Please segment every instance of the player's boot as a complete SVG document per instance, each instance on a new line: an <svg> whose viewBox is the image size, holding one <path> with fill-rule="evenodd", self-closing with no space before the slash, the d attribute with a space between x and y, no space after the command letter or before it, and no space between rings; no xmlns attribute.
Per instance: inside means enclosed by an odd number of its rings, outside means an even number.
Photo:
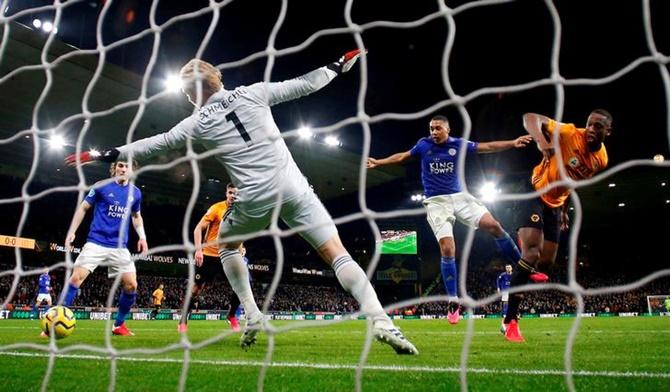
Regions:
<svg viewBox="0 0 670 392"><path fill-rule="evenodd" d="M261 315L253 320L248 320L244 329L244 331L240 339L240 345L242 349L247 350L256 342L256 336L261 329L264 318L265 317Z"/></svg>
<svg viewBox="0 0 670 392"><path fill-rule="evenodd" d="M228 316L227 318L231 326L231 329L235 332L239 332L241 329L237 317L233 316Z"/></svg>
<svg viewBox="0 0 670 392"><path fill-rule="evenodd" d="M49 338L49 334L48 336L44 331L41 331L39 336L43 338Z"/></svg>
<svg viewBox="0 0 670 392"><path fill-rule="evenodd" d="M513 320L508 324L506 326L505 337L508 341L513 342L524 342L525 340L521 334L520 330L519 329L517 320Z"/></svg>
<svg viewBox="0 0 670 392"><path fill-rule="evenodd" d="M373 333L375 337L379 342L390 345L395 350L397 354L418 355L419 353L415 346L405 338L401 331L396 326L391 326L390 328L376 327L374 328Z"/></svg>
<svg viewBox="0 0 670 392"><path fill-rule="evenodd" d="M532 282L537 283L543 283L549 281L549 277L545 274L540 272L535 272L530 274L529 278Z"/></svg>
<svg viewBox="0 0 670 392"><path fill-rule="evenodd" d="M187 332L188 330L188 325L184 323L178 323L177 327L177 331L182 334Z"/></svg>
<svg viewBox="0 0 670 392"><path fill-rule="evenodd" d="M133 336L136 335L126 327L125 322L120 325L115 327L111 330L114 335L123 336Z"/></svg>
<svg viewBox="0 0 670 392"><path fill-rule="evenodd" d="M449 323L453 325L458 323L460 319L460 305L456 302L450 302L448 305L448 310L447 319Z"/></svg>

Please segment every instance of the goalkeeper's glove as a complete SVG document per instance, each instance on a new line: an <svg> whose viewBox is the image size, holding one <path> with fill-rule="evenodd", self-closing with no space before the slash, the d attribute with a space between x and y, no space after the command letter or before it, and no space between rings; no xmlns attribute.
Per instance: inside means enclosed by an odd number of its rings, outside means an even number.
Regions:
<svg viewBox="0 0 670 392"><path fill-rule="evenodd" d="M79 164L84 165L95 161L110 162L115 162L120 154L119 150L114 148L101 151L91 150L82 152L78 154L71 154L65 158L65 163L69 166L77 166L77 155L79 158Z"/></svg>
<svg viewBox="0 0 670 392"><path fill-rule="evenodd" d="M327 68L328 68L338 73L348 72L353 66L363 52L367 53L367 50L361 51L360 49L356 49L346 53L337 61L328 65Z"/></svg>

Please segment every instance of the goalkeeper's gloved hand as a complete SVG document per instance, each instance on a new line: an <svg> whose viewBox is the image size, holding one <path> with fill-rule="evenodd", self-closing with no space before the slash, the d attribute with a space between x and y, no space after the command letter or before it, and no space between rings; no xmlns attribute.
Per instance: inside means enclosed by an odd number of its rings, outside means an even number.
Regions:
<svg viewBox="0 0 670 392"><path fill-rule="evenodd" d="M327 66L330 69L338 73L348 72L353 66L363 52L367 53L367 50L361 51L360 49L356 49L348 52L343 55L339 60Z"/></svg>
<svg viewBox="0 0 670 392"><path fill-rule="evenodd" d="M115 162L120 154L119 150L114 148L101 151L92 150L86 151L79 153L79 161L81 165L83 165L97 161L110 162ZM71 154L65 158L66 165L71 166L77 166L77 154Z"/></svg>

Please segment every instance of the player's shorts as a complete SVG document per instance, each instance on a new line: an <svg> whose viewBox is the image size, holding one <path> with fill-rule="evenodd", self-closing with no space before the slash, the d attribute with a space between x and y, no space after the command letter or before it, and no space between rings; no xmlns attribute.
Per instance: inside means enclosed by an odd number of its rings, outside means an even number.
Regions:
<svg viewBox="0 0 670 392"><path fill-rule="evenodd" d="M509 291L503 291L501 297L501 301L504 302L508 302L509 300Z"/></svg>
<svg viewBox="0 0 670 392"><path fill-rule="evenodd" d="M279 214L282 220L291 228L309 226L297 231L315 250L337 234L337 230L330 215L316 195L311 189L307 188L304 193L283 202ZM239 202L233 205L224 216L220 225L219 237L226 238L253 233L266 229L270 225L274 206L270 205L266 208L261 209L255 208L252 212L245 208L245 203Z"/></svg>
<svg viewBox="0 0 670 392"><path fill-rule="evenodd" d="M112 278L124 273L135 273L136 269L131 257L129 250L125 248L108 248L91 242L87 242L82 249L80 254L74 264L75 267L81 267L93 272L98 266L103 265L108 266L108 277Z"/></svg>
<svg viewBox="0 0 670 392"><path fill-rule="evenodd" d="M463 192L452 194L435 196L425 199L423 202L427 212L427 219L435 235L438 240L445 237L453 237L453 226L456 220L476 229L482 216L488 212L488 210L483 203L471 195Z"/></svg>
<svg viewBox="0 0 670 392"><path fill-rule="evenodd" d="M545 204L540 197L530 199L517 201L515 208L517 219L517 228L522 228L527 227L542 230L544 235L544 240L558 243L560 238L560 225L561 207L552 208ZM523 192L533 192L534 190L530 184L527 184L527 188Z"/></svg>
<svg viewBox="0 0 670 392"><path fill-rule="evenodd" d="M38 304L42 302L42 301L46 301L50 303L52 302L52 299L50 294L46 293L42 293L38 294L36 301Z"/></svg>
<svg viewBox="0 0 670 392"><path fill-rule="evenodd" d="M201 267L195 266L195 284L210 283L217 277L223 278L225 275L221 261L219 257L204 255L203 258L203 263Z"/></svg>

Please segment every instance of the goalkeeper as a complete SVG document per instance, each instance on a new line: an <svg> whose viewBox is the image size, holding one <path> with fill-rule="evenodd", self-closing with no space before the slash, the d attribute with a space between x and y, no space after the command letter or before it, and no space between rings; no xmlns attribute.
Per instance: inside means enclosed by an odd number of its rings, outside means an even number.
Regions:
<svg viewBox="0 0 670 392"><path fill-rule="evenodd" d="M345 54L336 62L317 69L297 78L280 82L263 82L230 90L225 89L220 71L209 63L196 59L189 61L180 71L184 94L199 110L166 132L97 154L86 152L68 157L66 161L70 164L81 164L96 160L109 160L119 156L130 156L140 159L171 149L183 147L188 139L201 143L206 148L217 152L216 157L226 170L233 184L239 189L238 198L233 209L223 219L219 229L220 249L219 254L226 276L245 309L248 321L239 344L246 349L255 342L258 331L264 327L265 319L254 300L248 277L248 270L239 251L240 240L230 241L229 237L250 235L268 227L272 220L273 211L277 209L282 220L290 227L304 227L299 232L333 269L341 285L360 303L362 312L373 319L374 336L378 340L391 346L400 354L418 354L417 350L403 335L387 315L365 273L344 247L331 217L311 188L291 156L271 113L271 106L310 94L329 84L339 74L349 71L361 54L359 49Z"/></svg>

